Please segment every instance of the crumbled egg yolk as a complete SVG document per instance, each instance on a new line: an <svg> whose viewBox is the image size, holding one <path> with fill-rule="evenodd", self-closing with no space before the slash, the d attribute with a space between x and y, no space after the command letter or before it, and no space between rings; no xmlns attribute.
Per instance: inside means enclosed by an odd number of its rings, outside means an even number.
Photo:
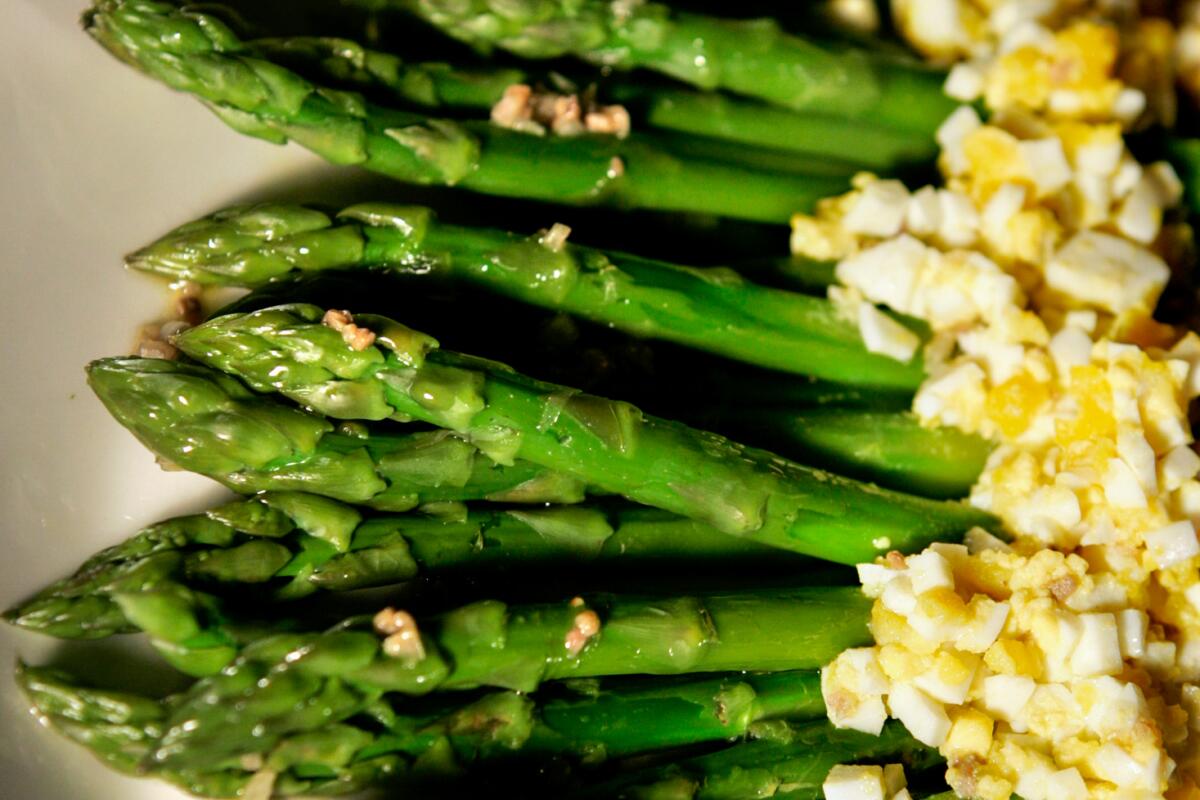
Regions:
<svg viewBox="0 0 1200 800"><path fill-rule="evenodd" d="M1064 18L1057 34L1045 27L1067 4L1048 2L1022 23L1024 31L993 48L957 43L940 53L974 58L950 73L947 90L990 107L986 124L969 105L952 114L938 131L944 185L911 191L898 182L860 174L851 191L793 219L792 248L799 254L838 261L830 300L859 325L868 349L908 361L923 345L878 308L882 306L927 321L933 334L923 351L929 375L914 398L913 411L926 424L956 426L991 438L997 445L970 495L971 504L995 514L1014 537L1010 543L977 528L962 545L936 544L918 555L893 554L858 569L863 589L875 599L870 624L876 645L844 651L821 675L829 717L837 726L878 733L889 716L947 757L947 780L960 796L985 800L1165 797L1200 799L1200 456L1194 448L1187 405L1200 394L1200 337L1154 321L1151 315L1172 273L1167 260L1180 250L1179 229L1164 220L1181 199L1182 186L1168 164L1139 165L1123 144L1122 129L1142 112L1145 96L1125 83L1126 71L1153 73L1169 38L1146 23L1134 28L1150 50L1134 67L1113 26ZM955 9L933 33L984 31L1013 3L897 2L921 20L930 8Z"/></svg>
<svg viewBox="0 0 1200 800"><path fill-rule="evenodd" d="M1185 3L1179 31L1165 18L1141 15L1145 9L1133 0L891 0L893 17L902 36L918 51L937 62L957 62L946 85L947 94L968 103L983 97L992 110L1023 108L1052 116L1112 116L1130 125L1144 114L1170 125L1175 115L1174 83L1176 79L1194 91L1200 90L1200 2ZM1070 24L1076 20L1089 20L1083 24Z"/></svg>

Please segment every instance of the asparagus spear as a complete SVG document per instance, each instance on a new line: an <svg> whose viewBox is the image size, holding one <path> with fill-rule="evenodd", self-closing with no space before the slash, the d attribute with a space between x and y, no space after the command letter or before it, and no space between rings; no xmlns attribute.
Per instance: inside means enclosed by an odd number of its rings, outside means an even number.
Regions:
<svg viewBox="0 0 1200 800"><path fill-rule="evenodd" d="M805 113L718 93L648 85L644 80L607 81L602 86L605 99L627 106L637 123L678 132L719 138L761 147L829 157L875 171L894 172L907 166L933 163L937 153L937 145L930 131L905 131L846 119L837 115Z"/></svg>
<svg viewBox="0 0 1200 800"><path fill-rule="evenodd" d="M870 127L843 118L802 113L719 93L694 91L611 76L597 86L604 101L620 103L632 112L634 129L656 128L826 159L825 163L814 158L782 160L783 167L794 170L803 167L817 174L834 174L850 165L889 172L905 165L931 162L937 153L936 143L928 134ZM391 100L426 107L488 112L513 84L561 84L511 67L460 67L443 63L407 63L391 53L368 49L351 40L320 37L250 39L246 46L316 82L333 83L367 93L385 93ZM723 157L741 162L758 151L743 148L738 154L730 150Z"/></svg>
<svg viewBox="0 0 1200 800"><path fill-rule="evenodd" d="M270 490L303 491L387 511L403 511L428 503L484 499L503 502L574 503L583 499L584 487L575 479L523 461L500 467L463 438L441 432L397 433L384 427L342 426L336 431L329 421L254 393L235 380L205 367L156 359L113 359L97 361L88 366L88 381L113 416L161 459L214 479L244 494Z"/></svg>
<svg viewBox="0 0 1200 800"><path fill-rule="evenodd" d="M452 314L457 323L440 337L446 348L470 352L506 363L523 372L603 396L621 397L656 415L676 415L680 421L778 452L785 457L894 489L932 497L961 497L987 456L988 443L954 429L924 427L902 411L911 405L911 395L825 382L737 364L669 344L635 339L612 329L555 313L533 314L519 303L465 287L392 272L333 271L312 273L266 285L227 307L222 313L253 311L286 302L317 302L340 308L368 308L428 330Z"/></svg>
<svg viewBox="0 0 1200 800"><path fill-rule="evenodd" d="M793 800L819 800L823 797L822 784L834 765L852 762L898 762L913 770L921 770L940 762L937 752L914 741L898 723L889 723L878 737L854 731L834 729L828 722L815 722L797 727L771 726L765 729L762 738L704 755L592 786L580 793L579 797L670 800L732 800L771 797Z"/></svg>
<svg viewBox="0 0 1200 800"><path fill-rule="evenodd" d="M602 0L518 0L358 0L361 5L406 10L482 51L499 48L532 60L572 55L612 69L647 68L705 89L725 89L790 109L827 114L930 134L952 112L954 103L940 91L943 74L914 63L883 58L859 49L835 50L783 32L773 19L737 20L688 13L654 2L609 3Z"/></svg>
<svg viewBox="0 0 1200 800"><path fill-rule="evenodd" d="M175 89L194 94L235 130L278 143L292 140L336 164L361 166L408 182L457 186L484 193L576 204L612 203L619 206L708 213L766 222L786 222L795 211L809 209L819 198L845 190L845 179L781 173L675 153L654 140L635 135L621 141L613 137L537 138L480 122L459 122L381 107L365 101L360 95L316 85L249 49L216 16L154 0L100 0L84 17L88 32L114 55Z"/></svg>
<svg viewBox="0 0 1200 800"><path fill-rule="evenodd" d="M274 62L299 74L303 79L371 92L382 89L396 102L429 110L487 110L500 100L508 86L531 81L526 71L508 66L484 65L461 66L442 62L408 62L391 53L368 48L351 39L325 36L256 37L244 41L243 48L260 58Z"/></svg>
<svg viewBox="0 0 1200 800"><path fill-rule="evenodd" d="M952 427L926 428L911 414L825 408L795 410L757 407L728 407L718 412L720 423L753 444L769 445L780 452L858 479L871 481L930 497L955 498L967 495L985 465L992 446L987 440Z"/></svg>
<svg viewBox="0 0 1200 800"><path fill-rule="evenodd" d="M654 683L611 681L597 684L584 694L526 695L494 690L476 698L442 700L432 708L394 713L384 707L372 724L334 724L319 732L288 738L261 754L263 765L277 773L274 795L317 792L333 783L345 791L364 789L389 777L386 772L419 771L421 755L436 753L456 768L515 760L539 760L566 755L593 766L604 760L669 748L744 737L765 720L805 720L824 713L816 672L787 672ZM146 763L172 706L172 699L160 702L128 693L88 688L64 672L19 665L16 678L39 715L117 770L132 773ZM196 771L157 768L148 773L201 794L227 797L242 789L255 773L245 768L257 761L252 757L228 766L213 761Z"/></svg>
<svg viewBox="0 0 1200 800"><path fill-rule="evenodd" d="M559 386L536 382L499 365L443 350L431 350L420 368L407 367L393 351L373 345L351 348L338 331L323 323L323 311L315 306L293 305L219 317L178 335L175 344L193 358L238 376L257 389L281 393L331 416L370 419L404 416L448 428L477 441L488 441L490 455L501 462L517 457L578 478L590 486L708 523L723 532L843 564L863 562L891 549L917 551L932 541L960 535L973 525L992 523L990 516L961 504L933 502L832 476L679 424L647 416L631 405L587 395Z"/></svg>
<svg viewBox="0 0 1200 800"><path fill-rule="evenodd" d="M555 604L510 606L498 601L482 601L421 622L385 609L374 622L386 638L360 628L366 621L350 620L323 634L279 634L248 645L230 667L195 684L174 708L151 761L155 768L194 769L251 753L269 752L280 739L348 719L377 705L380 698L490 686L528 693L547 680L638 674L670 675L737 670L771 671L818 668L844 649L868 641L869 601L854 587L834 587L652 599L606 596Z"/></svg>
<svg viewBox="0 0 1200 800"><path fill-rule="evenodd" d="M416 516L363 518L356 510L324 498L294 493L268 492L251 499L234 501L205 512L162 521L89 559L75 574L54 584L5 614L10 623L61 638L98 638L139 629L150 634L152 643L178 670L197 676L214 673L234 658L243 635L236 623L238 590L253 590L257 602L266 596L289 601L320 591L344 591L403 582L417 577L466 569L481 571L542 569L555 576L584 564L671 564L693 568L708 561L756 569L779 564L781 556L776 550L729 537L695 521L654 510L627 507L602 510L571 507L499 511L471 510L458 520Z"/></svg>
<svg viewBox="0 0 1200 800"><path fill-rule="evenodd" d="M126 258L130 268L207 284L257 286L289 275L332 268L375 267L392 271L434 273L532 304L563 311L640 336L663 339L760 366L880 389L914 390L924 377L919 357L907 364L866 351L857 327L841 317L827 300L755 285L724 269L702 270L569 244L544 233L527 238L492 230L437 222L430 209L373 203L347 208L334 218L304 206L266 205L233 208L184 225Z"/></svg>
<svg viewBox="0 0 1200 800"><path fill-rule="evenodd" d="M123 772L132 772L148 751L149 744L161 734L161 723L165 717L163 704L151 698L127 692L95 689L80 684L71 676L57 670L33 667L18 662L15 678L39 715L50 721L71 738L86 746L113 768Z"/></svg>
<svg viewBox="0 0 1200 800"><path fill-rule="evenodd" d="M786 457L886 487L930 497L962 497L987 456L987 442L953 429L923 427L902 411L911 405L911 395L831 383L740 365L678 346L635 339L612 329L555 313L535 314L517 303L465 287L392 272L332 271L287 278L254 291L219 313L252 311L286 302L317 302L339 308L368 308L428 329L452 314L457 323L440 337L446 347L500 361L530 375L605 396L621 397L656 415L674 415L688 424L773 450Z"/></svg>
<svg viewBox="0 0 1200 800"><path fill-rule="evenodd" d="M389 317L404 319L419 329L433 329L452 316L456 324L439 331L441 346L501 362L533 376L605 396L626 398L651 413L663 416L677 415L697 427L708 428L730 406L799 410L832 406L847 410L904 411L912 405L911 392L837 383L747 365L660 340L643 339L606 326L549 309L541 310L468 284L436 280L436 276L353 268L345 270L302 271L256 288L212 315L259 310L286 303L310 303L336 308L354 308Z"/></svg>

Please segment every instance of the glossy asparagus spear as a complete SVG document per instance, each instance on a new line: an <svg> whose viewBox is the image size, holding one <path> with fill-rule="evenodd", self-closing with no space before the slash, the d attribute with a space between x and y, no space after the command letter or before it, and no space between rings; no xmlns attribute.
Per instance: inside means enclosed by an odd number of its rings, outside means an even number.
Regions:
<svg viewBox="0 0 1200 800"><path fill-rule="evenodd" d="M246 39L241 46L261 59L273 61L313 82L369 91L383 89L401 105L411 105L430 110L439 109L488 110L501 99L506 89L515 84L526 83L531 79L523 69L488 64L464 66L441 62L408 62L391 53L368 48L351 39L319 36L269 37Z"/></svg>
<svg viewBox="0 0 1200 800"><path fill-rule="evenodd" d="M411 183L457 186L489 194L576 204L601 204L714 214L784 224L794 212L809 209L819 198L844 191L846 179L781 173L676 152L654 140L635 135L623 140L610 136L538 137L503 129L486 122L460 122L382 107L365 101L361 95L314 84L250 48L214 15L153 0L99 0L84 18L88 33L117 57L175 89L194 94L235 130L277 143L294 141L337 165L357 165Z"/></svg>
<svg viewBox="0 0 1200 800"><path fill-rule="evenodd" d="M671 675L738 670L767 671L815 669L844 649L868 641L869 601L854 587L836 587L648 598L601 596L552 604L513 606L489 599L417 623L410 615L386 609L374 618L375 631L360 629L367 621L350 620L323 634L278 634L248 645L229 668L197 682L174 708L150 762L160 769L193 769L254 753L269 753L282 738L319 729L369 710L382 698L488 686L529 693L548 680L638 674Z"/></svg>
<svg viewBox="0 0 1200 800"><path fill-rule="evenodd" d="M938 146L929 132L900 130L871 124L830 114L805 113L714 92L704 92L650 85L630 78L603 84L603 99L627 106L636 121L655 127L685 133L718 138L760 147L828 157L874 171L891 172L906 166L934 163Z"/></svg>
<svg viewBox="0 0 1200 800"><path fill-rule="evenodd" d="M452 314L456 325L438 330L447 349L471 352L511 365L519 371L601 395L626 399L652 414L674 416L695 427L718 432L806 464L898 490L929 497L952 498L966 495L991 449L984 439L947 427L924 427L903 410L911 407L911 394L824 382L724 361L687 348L639 339L551 311L540 313L463 284L429 281L430 276L340 270L318 271L266 284L227 308L226 312L257 310L284 302L316 302L339 308L370 308L430 329Z"/></svg>
<svg viewBox="0 0 1200 800"><path fill-rule="evenodd" d="M823 797L822 784L834 765L848 763L902 763L907 769L922 770L940 762L937 752L914 741L898 723L888 724L879 737L848 730L838 730L825 721L799 726L765 726L761 738L711 753L593 786L579 793L578 797L634 799L659 798L663 800L752 800L765 797L786 798L790 800L819 800Z"/></svg>
<svg viewBox="0 0 1200 800"><path fill-rule="evenodd" d="M984 440L951 429L922 427L904 410L911 407L912 395L833 383L728 362L678 345L647 341L555 312L538 313L513 300L507 300L458 284L427 282L429 277L349 270L317 272L264 285L218 313L254 311L283 302L318 302L335 308L372 308L427 330L454 314L455 326L437 331L445 347L508 363L518 371L608 397L621 397L654 415L678 416L680 421L770 450L798 462L926 497L953 498L966 494L989 449Z"/></svg>
<svg viewBox="0 0 1200 800"><path fill-rule="evenodd" d="M534 762L564 755L592 766L606 759L653 752L665 748L742 738L764 720L803 720L820 716L824 711L816 672L783 672L665 682L603 682L588 687L588 691L527 695L502 690L464 699L448 697L430 708L393 713L381 705L376 727L333 724L319 731L285 739L266 752L257 752L224 764L215 761L195 771L151 769L145 773L210 796L228 796L244 789L255 773L247 765L273 770L275 795L317 794L332 785L347 791L365 789L405 771L420 772L420 756L438 754L443 769L521 761ZM152 761L151 754L174 701L159 701L128 693L90 688L58 670L20 666L16 678L39 715L117 770L131 774Z"/></svg>
<svg viewBox="0 0 1200 800"><path fill-rule="evenodd" d="M502 463L518 457L646 505L704 521L725 533L832 561L858 564L890 550L917 551L932 541L958 537L974 525L991 524L990 516L961 504L930 501L847 480L672 422L648 416L629 404L586 395L564 387L537 382L497 364L441 350L427 352L422 367L408 367L394 349L364 343L368 318L348 325L341 312L328 316L315 305L291 305L219 317L180 333L174 342L189 356L239 377L258 390L279 392L330 416L361 419L410 418L434 424L487 444L489 455ZM385 343L389 323L375 321Z"/></svg>
<svg viewBox="0 0 1200 800"><path fill-rule="evenodd" d="M150 743L161 734L161 723L165 716L165 706L157 700L134 693L97 689L81 684L72 676L55 669L31 667L22 662L17 664L16 681L32 704L35 712L73 739L86 746L112 767L123 772L132 772L148 751Z"/></svg>
<svg viewBox="0 0 1200 800"><path fill-rule="evenodd" d="M807 157L780 160L782 166L795 170L806 168L817 174L836 174L829 170L853 165L861 168L889 171L905 165L932 162L937 152L936 142L928 134L891 129L837 117L799 112L716 92L703 92L609 75L597 87L600 101L623 104L631 113L634 131L656 128L793 153ZM249 40L246 45L313 80L368 92L385 92L399 103L410 103L421 107L471 110L486 115L512 84L557 84L511 67L462 67L441 63L407 63L391 53L369 49L349 40L318 37L293 37ZM725 158L743 163L759 153L744 147L741 152L727 151Z"/></svg>
<svg viewBox="0 0 1200 800"><path fill-rule="evenodd" d="M260 611L264 599L291 600L319 591L344 591L386 585L453 571L519 572L539 568L559 577L587 563L619 570L625 565L670 563L679 570L714 562L760 570L790 559L778 551L726 536L698 522L651 509L626 507L603 510L575 507L498 511L464 510L461 520L410 515L364 518L352 508L322 497L270 491L252 499L235 501L204 512L163 521L88 560L75 574L54 584L4 615L12 624L62 638L96 638L138 630L145 631L161 654L180 671L197 676L215 673L233 659L244 635L230 619L245 611ZM239 608L239 593L253 592L252 608Z"/></svg>
<svg viewBox="0 0 1200 800"><path fill-rule="evenodd" d="M656 2L607 2L603 0L387 0L359 0L360 4L411 11L448 34L485 51L496 47L533 60L573 55L605 67L618 69L647 68L705 89L724 89L794 110L832 115L931 134L955 105L941 90L944 74L913 63L887 59L857 48L832 49L784 32L773 19L738 20L688 13Z"/></svg>
<svg viewBox="0 0 1200 800"><path fill-rule="evenodd" d="M347 208L334 218L304 206L268 205L233 208L187 224L126 258L129 267L170 277L217 285L258 286L296 273L335 268L376 268L400 272L429 272L546 308L560 310L643 337L663 339L763 367L871 388L914 390L925 376L919 358L907 364L867 351L856 326L842 318L826 299L756 285L725 269L699 269L569 244L550 231L528 237L487 229L440 223L428 208L373 203Z"/></svg>
<svg viewBox="0 0 1200 800"><path fill-rule="evenodd" d="M349 268L296 273L256 288L211 315L252 311L287 303L309 303L343 309L354 308L405 320L418 329L439 329L439 343L446 349L472 353L506 364L529 375L605 396L624 398L659 416L681 415L690 424L707 429L730 406L800 410L830 406L848 410L903 411L911 407L912 392L831 382L747 365L660 340L649 340L549 309L539 309L473 285L407 272ZM447 317L454 317L455 326L439 328Z"/></svg>
<svg viewBox="0 0 1200 800"><path fill-rule="evenodd" d="M114 358L96 361L88 366L88 382L113 416L162 460L216 480L239 492L303 491L387 511L406 511L422 504L480 499L503 502L572 503L582 500L585 488L578 480L523 461L500 467L462 437L441 432L398 433L380 426L333 426L328 420L254 393L232 378L201 366L158 359Z"/></svg>
<svg viewBox="0 0 1200 800"><path fill-rule="evenodd" d="M911 406L911 395L825 382L725 361L687 348L634 338L612 329L549 311L540 313L472 287L429 280L428 276L352 271L319 271L262 286L219 313L252 311L287 302L314 302L338 308L369 308L429 330L453 315L455 326L438 330L444 347L501 361L524 373L600 395L626 399L653 415L676 416L683 422L771 450L796 461L906 492L935 497L962 497L968 490L989 449L984 441L956 430L923 427L903 411Z"/></svg>
<svg viewBox="0 0 1200 800"><path fill-rule="evenodd" d="M727 406L715 413L719 423L752 444L770 446L781 453L856 478L930 497L954 498L967 496L982 470L993 445L985 439L952 427L925 428L912 414L869 411L831 407L794 410L775 408Z"/></svg>

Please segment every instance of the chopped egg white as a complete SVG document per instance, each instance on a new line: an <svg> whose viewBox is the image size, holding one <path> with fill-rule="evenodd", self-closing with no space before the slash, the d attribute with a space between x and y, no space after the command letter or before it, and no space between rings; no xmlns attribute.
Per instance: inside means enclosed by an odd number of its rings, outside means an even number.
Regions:
<svg viewBox="0 0 1200 800"><path fill-rule="evenodd" d="M937 130L943 184L912 189L866 174L855 177L852 191L792 220L794 252L837 261L835 297L857 322L869 349L906 361L920 349L884 309L923 319L934 333L923 351L928 374L911 407L923 424L955 426L994 440L995 447L968 500L998 517L1006 532L973 529L960 546L936 545L912 556L895 553L859 568L860 583L874 602L870 623L875 646L846 651L821 672L830 720L839 726L878 733L889 716L947 757L946 779L961 797L983 800L1083 800L1087 798L1200 798L1200 459L1193 445L1187 405L1200 394L1200 337L1159 323L1152 316L1190 233L1173 220L1184 188L1168 163L1139 164L1123 141L1123 131L1139 119L1173 113L1164 93L1176 64L1200 97L1200 0L1190 5L1180 37L1164 21L1141 16L1131 4L1049 0L892 0L899 29L926 55L955 63L944 86L951 98L988 107L987 122L968 104L954 111Z"/></svg>
<svg viewBox="0 0 1200 800"><path fill-rule="evenodd" d="M822 785L822 790L826 800L911 800L902 764L872 765L847 765L839 764L831 768Z"/></svg>

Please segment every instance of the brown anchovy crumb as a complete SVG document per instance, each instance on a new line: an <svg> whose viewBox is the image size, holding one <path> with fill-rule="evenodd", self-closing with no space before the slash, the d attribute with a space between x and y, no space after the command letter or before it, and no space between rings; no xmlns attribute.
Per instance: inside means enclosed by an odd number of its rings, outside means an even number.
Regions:
<svg viewBox="0 0 1200 800"><path fill-rule="evenodd" d="M373 626L378 633L386 637L381 648L387 656L413 661L421 661L426 655L415 619L408 612L388 607L377 613L373 619Z"/></svg>
<svg viewBox="0 0 1200 800"><path fill-rule="evenodd" d="M376 337L374 333L368 329L354 324L352 315L348 311L330 309L325 314L322 320L323 324L341 333L344 342L352 349L356 351L362 351L373 344Z"/></svg>
<svg viewBox="0 0 1200 800"><path fill-rule="evenodd" d="M549 132L558 136L576 136L588 133L612 135L622 139L628 136L631 129L631 122L629 112L622 105L599 105L589 93L564 93L536 90L525 84L515 84L508 87L491 110L491 121L498 126L514 130L541 135Z"/></svg>
<svg viewBox="0 0 1200 800"><path fill-rule="evenodd" d="M576 614L573 621L573 627L565 634L564 645L569 657L576 657L583 649L591 638L595 636L600 631L600 621L598 615L590 609L585 609Z"/></svg>

